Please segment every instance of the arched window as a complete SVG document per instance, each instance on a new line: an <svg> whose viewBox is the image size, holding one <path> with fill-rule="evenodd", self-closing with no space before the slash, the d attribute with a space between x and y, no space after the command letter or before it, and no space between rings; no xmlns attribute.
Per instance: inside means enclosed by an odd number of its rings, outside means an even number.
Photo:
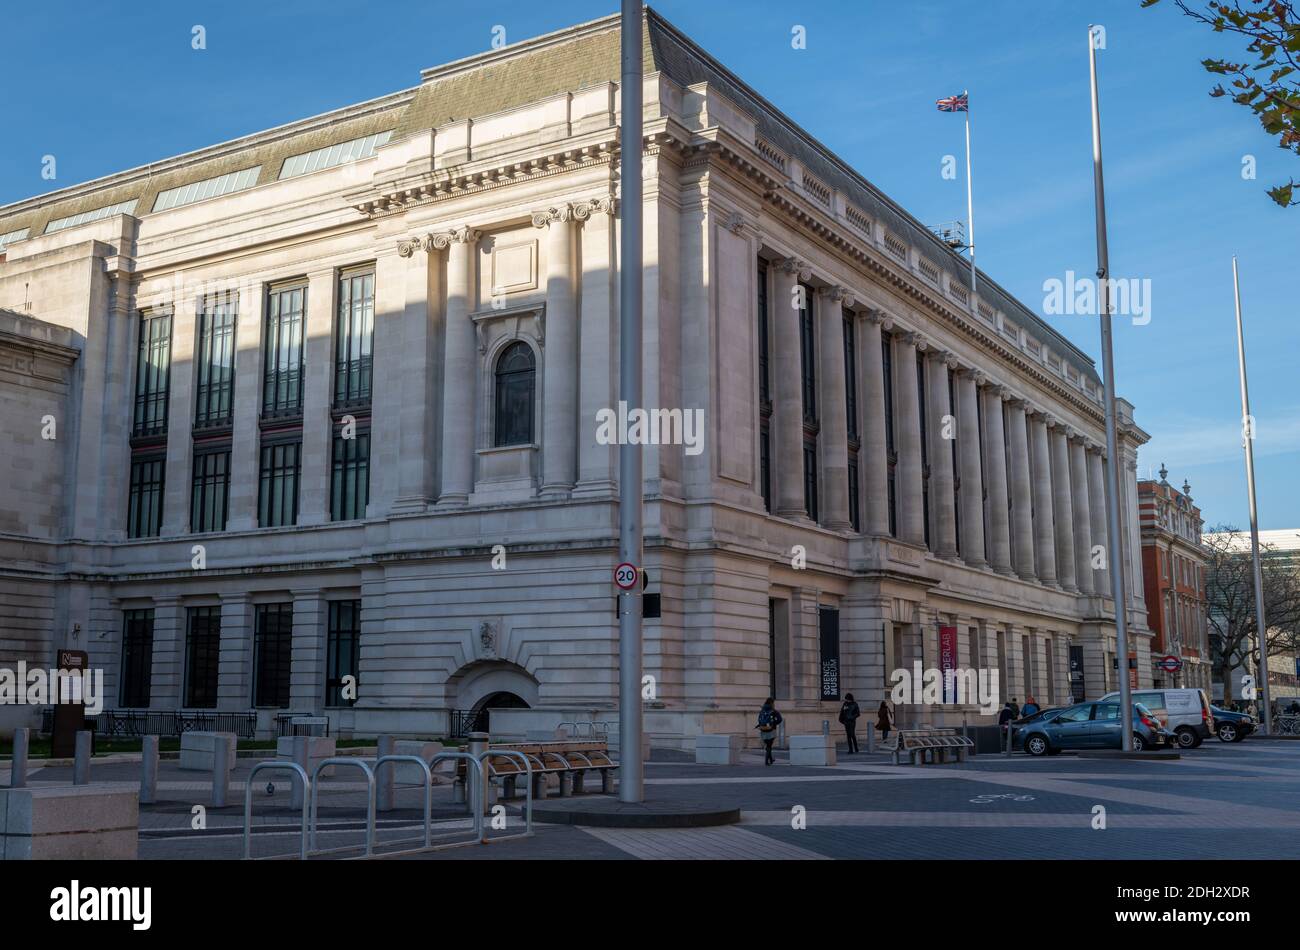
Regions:
<svg viewBox="0 0 1300 950"><path fill-rule="evenodd" d="M532 349L523 341L516 341L506 347L497 360L495 375L495 409L494 446L530 444L533 440L535 365Z"/></svg>

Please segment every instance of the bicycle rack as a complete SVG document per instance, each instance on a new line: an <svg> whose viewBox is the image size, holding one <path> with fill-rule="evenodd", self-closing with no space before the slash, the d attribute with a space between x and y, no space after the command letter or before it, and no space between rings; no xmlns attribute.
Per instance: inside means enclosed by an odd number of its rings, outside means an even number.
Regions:
<svg viewBox="0 0 1300 950"><path fill-rule="evenodd" d="M490 841L497 842L513 838L533 836L532 821L533 798L532 775L532 766L525 754L513 750L489 749L479 756L480 763L493 757L505 757L512 760L518 759L524 763L526 782L525 812L526 826L524 833L501 836ZM480 843L489 843L486 826L480 822L481 834ZM486 792L486 774L484 774L480 794L480 806L486 802L481 798Z"/></svg>
<svg viewBox="0 0 1300 950"><path fill-rule="evenodd" d="M385 763L405 761L419 765L425 774L424 818L424 829L423 848L429 848L431 843L431 817L433 781L431 768L420 756L405 754L392 754L377 758L374 763L374 772L378 777L380 767ZM396 844L419 839L402 839L398 841L386 842L386 844ZM388 852L391 853L407 853L405 852Z"/></svg>
<svg viewBox="0 0 1300 950"><path fill-rule="evenodd" d="M250 850L251 844L250 836L251 830L252 797L254 785L252 778L259 771L265 769L288 769L297 772L304 784L300 860L306 860L308 853L308 827L307 795L309 791L314 802L315 785L301 765L291 762L269 760L255 764L249 774L246 786L244 820L243 847L243 860L251 860Z"/></svg>
<svg viewBox="0 0 1300 950"><path fill-rule="evenodd" d="M373 846L377 793L374 770L362 760L354 757L332 757L320 761L313 771L313 778L310 788L310 836L311 848L305 853L317 855L355 850L355 846L344 846L328 849L316 849L318 809L318 778L322 769L331 765L350 765L361 769L366 774L368 785L367 816L365 851L365 857L373 856Z"/></svg>

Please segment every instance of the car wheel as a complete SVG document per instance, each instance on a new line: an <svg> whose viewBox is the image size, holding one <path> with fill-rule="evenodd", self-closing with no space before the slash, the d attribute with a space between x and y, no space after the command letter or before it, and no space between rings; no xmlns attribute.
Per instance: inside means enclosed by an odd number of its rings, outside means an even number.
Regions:
<svg viewBox="0 0 1300 950"><path fill-rule="evenodd" d="M1199 738L1191 727L1183 726L1175 730L1178 745L1184 749L1194 748L1199 744L1198 740Z"/></svg>
<svg viewBox="0 0 1300 950"><path fill-rule="evenodd" d="M1145 750L1146 744L1140 733L1134 733L1132 743L1132 751L1137 752L1141 752Z"/></svg>
<svg viewBox="0 0 1300 950"><path fill-rule="evenodd" d="M1041 756L1049 753L1052 750L1045 736L1034 734L1025 739L1023 745L1026 752L1033 756Z"/></svg>
<svg viewBox="0 0 1300 950"><path fill-rule="evenodd" d="M1225 722L1219 725L1217 735L1220 741L1227 743L1239 741L1240 737L1238 730L1234 724Z"/></svg>

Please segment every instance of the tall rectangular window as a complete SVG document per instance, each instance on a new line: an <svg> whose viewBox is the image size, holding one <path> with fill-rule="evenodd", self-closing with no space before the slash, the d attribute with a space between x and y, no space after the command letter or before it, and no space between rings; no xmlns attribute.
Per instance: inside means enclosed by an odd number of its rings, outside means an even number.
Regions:
<svg viewBox="0 0 1300 950"><path fill-rule="evenodd" d="M805 423L815 423L817 419L816 353L814 331L813 289L807 285L799 284L803 304L799 310L801 374L803 412Z"/></svg>
<svg viewBox="0 0 1300 950"><path fill-rule="evenodd" d="M195 426L199 428L230 425L233 404L235 331L237 316L237 294L224 294L204 298L198 317L197 376L195 395Z"/></svg>
<svg viewBox="0 0 1300 950"><path fill-rule="evenodd" d="M895 442L892 349L892 334L883 331L881 335L882 355L882 380L885 408L885 428L887 460L888 514L890 536L897 537L896 468L898 458Z"/></svg>
<svg viewBox="0 0 1300 950"><path fill-rule="evenodd" d="M224 531L226 526L230 480L230 448L226 446L212 449L196 449L193 460L193 471L190 529L194 533Z"/></svg>
<svg viewBox="0 0 1300 950"><path fill-rule="evenodd" d="M843 309L843 332L847 428L847 464L848 468L849 520L853 531L861 532L860 502L858 481L859 455L861 444L858 422L858 391L856 373L856 336L855 313L847 309Z"/></svg>
<svg viewBox="0 0 1300 950"><path fill-rule="evenodd" d="M119 700L120 705L127 708L147 708L150 704L151 673L152 669L154 612L150 609L133 609L124 611Z"/></svg>
<svg viewBox="0 0 1300 950"><path fill-rule="evenodd" d="M772 409L770 373L770 326L768 281L769 277L767 262L760 258L757 263L757 306L758 330L760 445L760 485L765 510L770 512L772 508L771 463L771 423Z"/></svg>
<svg viewBox="0 0 1300 950"><path fill-rule="evenodd" d="M333 441L331 478L331 517L333 521L351 520L364 518L369 496L370 431L357 430L350 439L336 433Z"/></svg>
<svg viewBox="0 0 1300 950"><path fill-rule="evenodd" d="M809 518L815 522L819 519L817 448L816 441L805 438L803 453L804 471L804 489L806 510Z"/></svg>
<svg viewBox="0 0 1300 950"><path fill-rule="evenodd" d="M301 415L303 395L304 341L303 336L306 287L299 285L268 290L263 341L263 392L262 413L264 417Z"/></svg>
<svg viewBox="0 0 1300 950"><path fill-rule="evenodd" d="M337 408L369 403L372 390L372 351L374 308L374 273L368 271L341 274L339 282L338 312L336 322L334 403Z"/></svg>
<svg viewBox="0 0 1300 950"><path fill-rule="evenodd" d="M856 532L861 532L861 522L859 492L859 466L857 452L851 452L848 463L849 516L851 527Z"/></svg>
<svg viewBox="0 0 1300 950"><path fill-rule="evenodd" d="M164 492L165 464L165 455L142 455L131 459L129 490L128 523L127 529L129 538L156 537L160 533Z"/></svg>
<svg viewBox="0 0 1300 950"><path fill-rule="evenodd" d="M187 618L185 673L185 706L191 708L215 708L217 700L221 622L220 607L216 606L188 607Z"/></svg>
<svg viewBox="0 0 1300 950"><path fill-rule="evenodd" d="M296 524L301 441L283 441L263 444L261 449L259 487L259 525L266 528Z"/></svg>
<svg viewBox="0 0 1300 950"><path fill-rule="evenodd" d="M255 605L254 661L254 705L258 707L287 708L290 704L290 683L293 617L292 602Z"/></svg>
<svg viewBox="0 0 1300 950"><path fill-rule="evenodd" d="M326 686L325 706L347 706L355 704L355 698L344 698L345 677L352 676L354 685L359 675L360 631L361 602L356 600L330 602L328 616Z"/></svg>
<svg viewBox="0 0 1300 950"><path fill-rule="evenodd" d="M918 392L918 403L920 426L920 434L924 541L927 546L931 546L929 474L930 475L928 434L929 428L927 423L928 411L926 396L926 367L924 354L918 351L916 355L916 373Z"/></svg>
<svg viewBox="0 0 1300 950"><path fill-rule="evenodd" d="M760 432L760 486L765 510L771 512L771 460L770 431L765 420Z"/></svg>
<svg viewBox="0 0 1300 950"><path fill-rule="evenodd" d="M136 368L136 380L132 436L148 436L161 434L166 432L169 393L172 317L170 313L141 313Z"/></svg>
<svg viewBox="0 0 1300 950"><path fill-rule="evenodd" d="M961 468L958 460L956 439L948 439L951 458L951 469L954 474L953 479L953 501L955 541L959 552L961 550L961 503L960 499L961 479ZM957 398L956 377L953 369L947 367L949 403L947 411L950 419L956 420L957 416L956 402Z"/></svg>

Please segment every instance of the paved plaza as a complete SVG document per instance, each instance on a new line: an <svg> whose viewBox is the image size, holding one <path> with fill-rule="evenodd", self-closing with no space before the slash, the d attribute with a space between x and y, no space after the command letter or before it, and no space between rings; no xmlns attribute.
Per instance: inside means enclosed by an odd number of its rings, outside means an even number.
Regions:
<svg viewBox="0 0 1300 950"><path fill-rule="evenodd" d="M1233 746L1211 741L1173 761L1086 760L1066 754L1051 758L981 756L963 765L893 766L884 754L843 756L834 768L794 767L783 757L767 768L757 753L745 754L738 766L696 765L683 754L656 750L646 768L646 797L741 807L741 823L713 829L627 830L535 824L535 836L408 857L414 860L516 859L979 859L1294 858L1300 847L1300 742L1250 740ZM231 807L207 808L210 788L202 773L178 771L175 761L162 762L158 803L141 807L141 859L236 859L242 852L243 796L253 759L241 758L232 780ZM260 772L254 781L254 855L295 855L298 848L299 814L289 808L287 774ZM320 846L360 845L364 837L365 785L358 770L342 769L320 784ZM376 836L379 845L420 834L422 791L399 785L395 810L379 814ZM445 784L434 793L435 830L448 842L469 836L470 821ZM137 782L139 762L99 761L93 767L94 782ZM71 781L70 767L33 768L30 783ZM509 803L500 837L523 830L521 806ZM203 829L195 826L194 806L204 804Z"/></svg>

